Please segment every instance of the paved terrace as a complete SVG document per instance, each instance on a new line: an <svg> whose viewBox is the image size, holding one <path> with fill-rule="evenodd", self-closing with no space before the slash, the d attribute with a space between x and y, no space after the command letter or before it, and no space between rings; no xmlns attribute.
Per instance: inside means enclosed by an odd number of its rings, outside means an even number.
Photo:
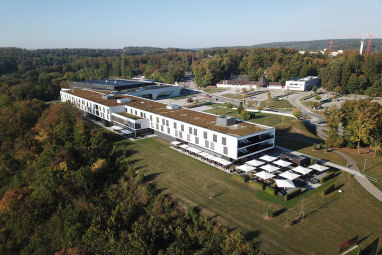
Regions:
<svg viewBox="0 0 382 255"><path fill-rule="evenodd" d="M262 126L252 123L239 121L234 125L227 127L220 126L216 124L216 115L205 113L195 111L183 108L175 109L168 109L166 104L161 103L137 97L125 95L116 95L115 99L106 100L101 98L101 93L89 90L75 89L66 91L64 92L107 106L114 106L125 105L157 114L194 125L234 136L243 136L269 129L271 127ZM117 99L121 98L129 98L132 102L117 103Z"/></svg>

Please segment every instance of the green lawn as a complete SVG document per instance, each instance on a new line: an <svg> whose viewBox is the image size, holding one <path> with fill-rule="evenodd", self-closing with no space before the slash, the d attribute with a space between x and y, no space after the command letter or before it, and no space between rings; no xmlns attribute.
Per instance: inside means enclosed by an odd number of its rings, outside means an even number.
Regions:
<svg viewBox="0 0 382 255"><path fill-rule="evenodd" d="M271 99L273 100L269 100L265 101L265 103L266 107L280 109L293 109L293 105L290 104L289 101L285 100L281 100Z"/></svg>
<svg viewBox="0 0 382 255"><path fill-rule="evenodd" d="M334 192L323 199L321 191L312 194L303 199L305 220L292 226L287 226L288 219L294 219L298 217L302 206L302 200L298 201L290 210L270 219L264 219L266 208L270 207L275 212L286 207L282 204L268 202L257 193L245 185L236 181L228 174L169 148L169 144L155 138L151 138L138 141L133 143L124 141L133 153L130 157L138 167L146 173L163 193L168 193L189 205L201 207L203 213L210 215L220 222L245 233L248 238L260 243L263 248L275 254L336 254L341 243L356 235L362 238L372 234L360 244L362 248L369 244L377 237L382 237L382 227L381 223L382 205L372 197L348 174L342 174L332 181L337 185L344 184L342 193Z"/></svg>
<svg viewBox="0 0 382 255"><path fill-rule="evenodd" d="M229 98L234 99L242 100L243 98L243 94L241 93L236 94L226 93L228 94L224 94L221 96Z"/></svg>
<svg viewBox="0 0 382 255"><path fill-rule="evenodd" d="M211 93L211 94L219 92L225 91L228 89L220 88L206 88L202 90L206 93Z"/></svg>

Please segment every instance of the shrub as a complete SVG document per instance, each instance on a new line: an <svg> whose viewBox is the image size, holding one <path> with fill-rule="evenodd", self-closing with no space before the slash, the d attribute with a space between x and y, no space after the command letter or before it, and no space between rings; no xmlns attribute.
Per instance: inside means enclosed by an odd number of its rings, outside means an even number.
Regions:
<svg viewBox="0 0 382 255"><path fill-rule="evenodd" d="M315 98L315 100L321 100L321 96L317 95L313 98Z"/></svg>
<svg viewBox="0 0 382 255"><path fill-rule="evenodd" d="M313 165L317 163L317 159L315 158L311 158L310 161L310 165Z"/></svg>
<svg viewBox="0 0 382 255"><path fill-rule="evenodd" d="M234 108L233 107L232 103L226 103L226 107L230 109Z"/></svg>
<svg viewBox="0 0 382 255"><path fill-rule="evenodd" d="M335 177L336 176L338 175L335 173L331 173L329 174L328 174L320 179L320 182L321 184Z"/></svg>
<svg viewBox="0 0 382 255"><path fill-rule="evenodd" d="M266 217L273 217L273 212L271 207L267 207L266 212Z"/></svg>
<svg viewBox="0 0 382 255"><path fill-rule="evenodd" d="M246 178L243 176L236 174L232 174L232 178L233 178L238 181L244 183L246 182Z"/></svg>
<svg viewBox="0 0 382 255"><path fill-rule="evenodd" d="M333 192L336 188L335 184L333 184L328 187L328 188L323 191L323 194L324 196L329 194Z"/></svg>
<svg viewBox="0 0 382 255"><path fill-rule="evenodd" d="M276 190L273 188L269 186L266 186L265 191L265 192L273 196L277 195L276 194Z"/></svg>
<svg viewBox="0 0 382 255"><path fill-rule="evenodd" d="M187 103L192 103L193 101L192 97L188 97L187 99Z"/></svg>
<svg viewBox="0 0 382 255"><path fill-rule="evenodd" d="M293 115L297 118L301 117L302 116L302 112L298 109L296 107L293 111Z"/></svg>
<svg viewBox="0 0 382 255"><path fill-rule="evenodd" d="M261 190L261 192L264 188L264 185L263 184L259 182L254 180L250 180L249 182L249 186L257 190Z"/></svg>
<svg viewBox="0 0 382 255"><path fill-rule="evenodd" d="M288 194L284 196L285 201L287 201L296 197L300 195L301 193L301 189L298 189L290 193L288 193Z"/></svg>
<svg viewBox="0 0 382 255"><path fill-rule="evenodd" d="M315 84L312 89L312 90L315 94L317 91L317 86Z"/></svg>
<svg viewBox="0 0 382 255"><path fill-rule="evenodd" d="M244 109L243 104L242 106L241 102L237 108L237 111L240 115L241 113Z"/></svg>

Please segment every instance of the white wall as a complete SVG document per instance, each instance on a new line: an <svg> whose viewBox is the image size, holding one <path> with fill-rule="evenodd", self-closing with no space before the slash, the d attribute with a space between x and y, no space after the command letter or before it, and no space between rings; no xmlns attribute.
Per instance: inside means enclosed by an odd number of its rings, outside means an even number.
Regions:
<svg viewBox="0 0 382 255"><path fill-rule="evenodd" d="M240 89L240 90L244 88L245 88L249 91L251 88L251 87L255 89L257 88L256 85L236 85L222 84L218 84L216 85L219 89L220 88Z"/></svg>

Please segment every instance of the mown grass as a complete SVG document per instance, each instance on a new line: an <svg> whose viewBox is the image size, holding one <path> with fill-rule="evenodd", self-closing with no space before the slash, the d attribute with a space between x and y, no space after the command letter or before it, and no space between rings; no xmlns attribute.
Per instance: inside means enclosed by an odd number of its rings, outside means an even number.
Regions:
<svg viewBox="0 0 382 255"><path fill-rule="evenodd" d="M221 96L233 99L237 99L241 100L243 99L243 95L242 93L236 94L226 93L228 94L224 94Z"/></svg>
<svg viewBox="0 0 382 255"><path fill-rule="evenodd" d="M230 175L195 159L182 154L169 148L169 144L154 138L133 142L123 142L133 152L130 158L140 170L145 172L161 191L179 199L186 204L200 207L204 213L224 224L243 232L249 240L260 243L263 248L274 254L336 254L341 243L356 235L362 238L369 236L360 244L363 248L376 238L382 236L382 227L381 223L382 205L366 191L347 173L340 175L331 182L338 186L342 184L342 193L334 192L324 198L319 190L310 194L294 203L284 204L268 200L265 193L257 193L247 186L234 180ZM280 215L268 219L264 219L267 208ZM302 215L302 210L305 216L302 222L296 221L294 225L290 224L297 218Z"/></svg>
<svg viewBox="0 0 382 255"><path fill-rule="evenodd" d="M206 93L211 93L211 94L219 92L225 91L228 89L220 88L206 88L202 90Z"/></svg>

